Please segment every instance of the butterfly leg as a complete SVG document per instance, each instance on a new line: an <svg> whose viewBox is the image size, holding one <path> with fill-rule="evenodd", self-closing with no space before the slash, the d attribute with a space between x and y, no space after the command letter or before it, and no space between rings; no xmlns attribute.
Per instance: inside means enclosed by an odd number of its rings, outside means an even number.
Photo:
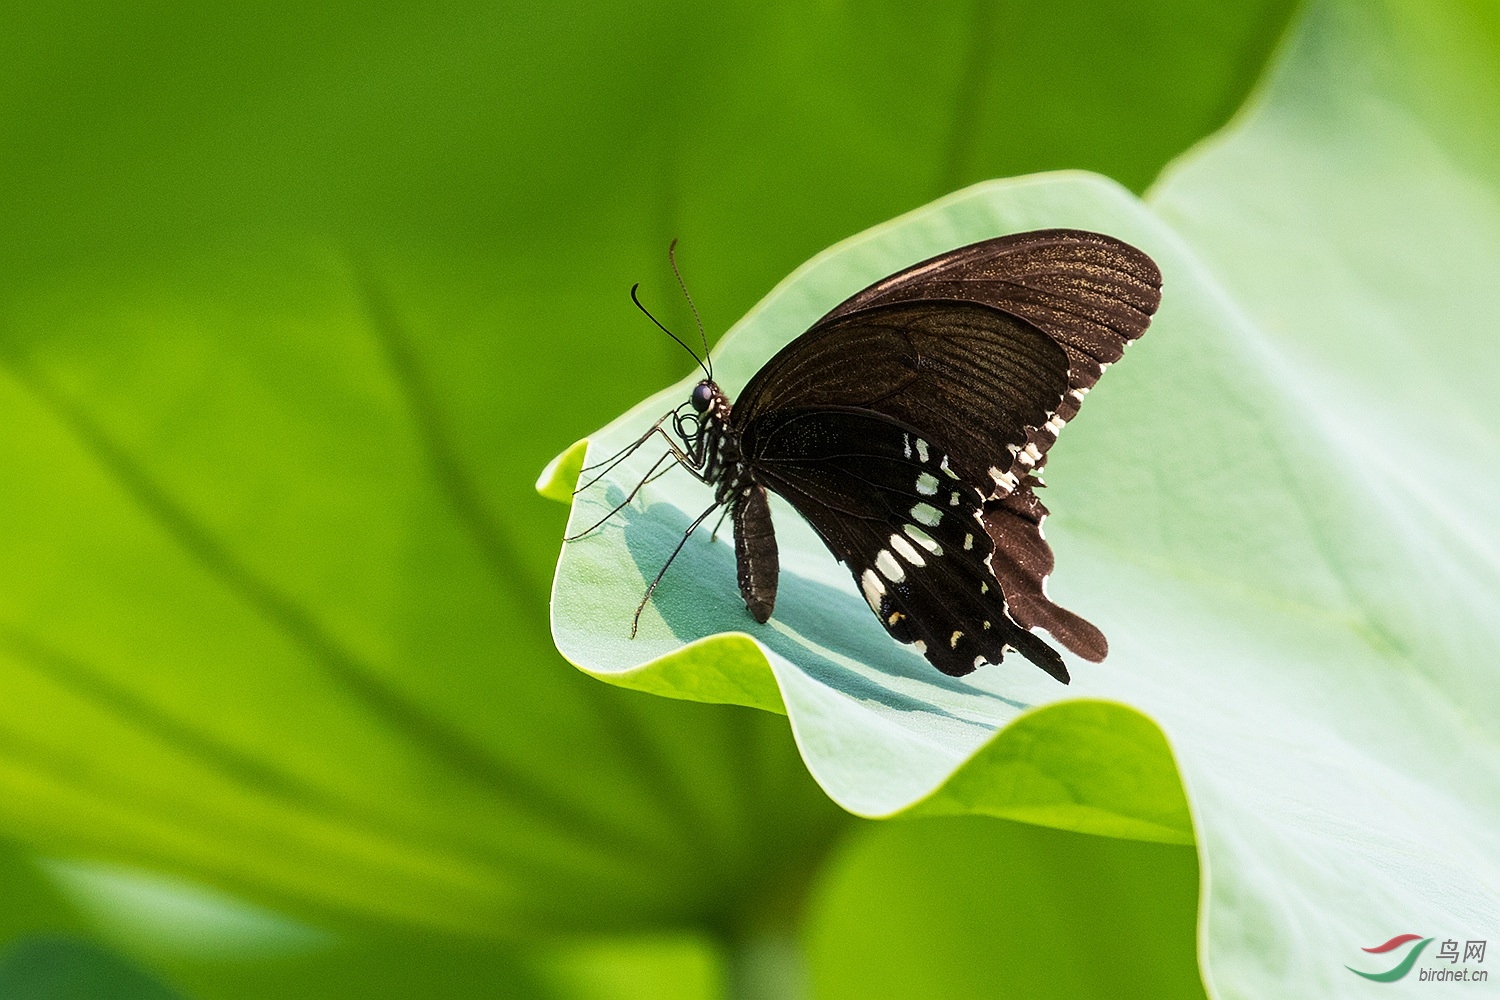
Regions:
<svg viewBox="0 0 1500 1000"><path fill-rule="evenodd" d="M650 439L652 435L660 432L666 436L657 423L642 437L606 460L584 467L581 471L589 471L603 467L601 471L573 491L574 495L581 493L595 485L617 466L632 455Z"/></svg>
<svg viewBox="0 0 1500 1000"><path fill-rule="evenodd" d="M726 507L715 526L711 535L711 542L716 541L719 532L724 522L731 513L732 508Z"/></svg>
<svg viewBox="0 0 1500 1000"><path fill-rule="evenodd" d="M675 460L664 468L659 468L663 463L674 456L669 452L659 457L645 476L631 491L624 500L598 521L584 530L563 538L564 543L581 539L600 527L631 503L640 490L653 481L677 466L679 462Z"/></svg>
<svg viewBox="0 0 1500 1000"><path fill-rule="evenodd" d="M719 507L720 503L716 500L713 504L695 519L686 530L670 556L648 588L634 614L630 636L633 640L638 632L639 618L665 573L696 529Z"/></svg>
<svg viewBox="0 0 1500 1000"><path fill-rule="evenodd" d="M703 460L686 451L661 426L654 426L650 431L627 449L609 462L609 467L588 482L574 491L575 495L592 486L605 476L612 468L646 443L652 435L659 435L671 453L683 467L701 482L712 484L712 478L705 473ZM588 468L594 468L603 463L598 463Z"/></svg>
<svg viewBox="0 0 1500 1000"><path fill-rule="evenodd" d="M627 458L637 450L669 419L674 417L682 407L680 406L664 414L635 441L619 450L607 458L583 467L580 471L590 471L604 466L608 466L601 475L608 472L610 468ZM588 487L580 487L576 492ZM597 482L597 477L590 482Z"/></svg>

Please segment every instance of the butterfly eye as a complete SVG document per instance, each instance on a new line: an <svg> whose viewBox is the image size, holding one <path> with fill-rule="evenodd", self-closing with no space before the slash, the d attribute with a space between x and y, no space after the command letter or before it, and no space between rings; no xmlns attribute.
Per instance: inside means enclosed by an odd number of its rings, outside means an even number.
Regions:
<svg viewBox="0 0 1500 1000"><path fill-rule="evenodd" d="M711 383L705 380L697 383L692 392L691 402L695 410L699 413L707 412L713 397L713 388Z"/></svg>

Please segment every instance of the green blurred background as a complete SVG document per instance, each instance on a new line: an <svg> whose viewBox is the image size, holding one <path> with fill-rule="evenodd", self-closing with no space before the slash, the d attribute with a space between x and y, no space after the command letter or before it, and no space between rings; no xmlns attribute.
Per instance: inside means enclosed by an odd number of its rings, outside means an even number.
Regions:
<svg viewBox="0 0 1500 1000"><path fill-rule="evenodd" d="M0 782L0 995L24 997L495 996L1195 996L1193 851L1091 838L994 821L856 822L831 805L804 772L782 717L636 696L582 677L551 649L547 592L565 511L531 492L537 471L558 450L687 370L684 356L629 307L631 282L670 324L690 325L664 261L672 237L712 338L811 254L844 237L977 180L1059 168L1093 169L1143 191L1166 162L1224 123L1252 87L1293 14L1290 4L976 2L929 9L822 1L779 5L540 5L51 4L8 7L0 37Z"/></svg>

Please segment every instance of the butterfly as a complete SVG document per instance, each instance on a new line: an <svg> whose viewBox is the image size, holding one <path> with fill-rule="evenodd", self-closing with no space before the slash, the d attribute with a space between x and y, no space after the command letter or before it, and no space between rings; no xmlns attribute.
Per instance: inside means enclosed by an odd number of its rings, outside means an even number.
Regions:
<svg viewBox="0 0 1500 1000"><path fill-rule="evenodd" d="M1047 511L1035 492L1049 449L1108 365L1145 331L1160 302L1161 271L1145 253L1111 236L1086 231L1051 229L1003 236L964 246L908 267L845 300L771 358L732 402L714 379L710 360L687 401L661 418L638 441L602 464L608 469L656 436L669 447L636 489L678 464L713 489L713 504L693 522L638 606L635 622L687 538L721 507L732 518L739 588L750 616L763 624L774 612L780 563L767 493L786 499L849 571L869 607L892 638L915 648L942 673L959 677L1014 650L1064 684L1070 677L1061 656L1034 628L1085 660L1101 661L1108 643L1098 628L1048 599L1045 584L1055 562L1041 527Z"/></svg>

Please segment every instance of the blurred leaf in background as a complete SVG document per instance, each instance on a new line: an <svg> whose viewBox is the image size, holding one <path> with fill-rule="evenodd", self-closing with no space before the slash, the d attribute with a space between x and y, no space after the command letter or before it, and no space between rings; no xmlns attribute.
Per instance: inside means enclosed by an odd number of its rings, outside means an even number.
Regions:
<svg viewBox="0 0 1500 1000"><path fill-rule="evenodd" d="M179 995L147 973L101 947L85 940L37 937L25 939L12 945L0 958L0 994L12 1000L69 1000L86 997L101 1000L177 1000Z"/></svg>
<svg viewBox="0 0 1500 1000"><path fill-rule="evenodd" d="M1035 825L980 818L866 824L829 866L827 881L810 909L808 940L810 980L818 998L899 997L909 1000L1026 996L1186 998L1203 997L1196 961L1186 961L1195 932L1197 873L1190 852L1178 847L1060 832Z"/></svg>
<svg viewBox="0 0 1500 1000"><path fill-rule="evenodd" d="M563 445L686 370L678 350L632 313L623 293L635 279L672 322L687 322L662 260L674 235L711 331L722 330L799 262L834 241L973 180L1058 167L1092 168L1140 190L1169 159L1222 123L1246 92L1291 12L1287 0L1225 7L1110 2L1076 9L1030 2L918 12L899 4L709 8L670 4L590 7L51 4L11 9L0 48L0 349L0 828L46 855L133 864L224 890L351 941L342 951L214 964L143 952L201 995L240 995L295 979L336 992L340 965L462 970L457 982L414 972L405 989L458 996L485 983L579 995L655 975L706 993L755 973L755 960L721 960L718 941L779 940L849 823L808 778L781 719L748 710L681 704L613 690L577 674L551 649L545 599L563 514L530 491L536 470ZM46 906L6 899L6 927L49 929ZM635 934L622 946L558 944L558 935ZM917 827L903 849L924 853Z"/></svg>
<svg viewBox="0 0 1500 1000"><path fill-rule="evenodd" d="M29 852L0 839L0 996L12 1000L65 1000L87 997L103 1000L172 1000L177 994L129 960L87 939L89 923L53 882L46 877Z"/></svg>

